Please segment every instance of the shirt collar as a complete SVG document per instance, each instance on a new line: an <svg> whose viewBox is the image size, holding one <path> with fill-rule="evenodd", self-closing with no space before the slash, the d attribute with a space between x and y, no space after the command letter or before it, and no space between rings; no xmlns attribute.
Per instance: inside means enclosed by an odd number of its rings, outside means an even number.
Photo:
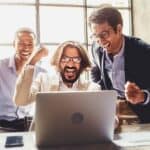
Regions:
<svg viewBox="0 0 150 150"><path fill-rule="evenodd" d="M123 36L122 48L121 46L120 52L116 55L113 57L122 57L124 54L124 52L125 40Z"/></svg>
<svg viewBox="0 0 150 150"><path fill-rule="evenodd" d="M15 59L15 55L14 55L10 57L8 67L14 69L12 70L16 70Z"/></svg>

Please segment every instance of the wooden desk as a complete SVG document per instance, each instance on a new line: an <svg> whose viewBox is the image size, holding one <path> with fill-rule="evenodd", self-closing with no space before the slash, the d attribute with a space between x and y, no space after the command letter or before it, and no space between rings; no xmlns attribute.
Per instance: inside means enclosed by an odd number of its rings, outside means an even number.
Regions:
<svg viewBox="0 0 150 150"><path fill-rule="evenodd" d="M116 112L119 120L119 124L122 125L128 124L129 125L133 124L137 123L135 124L139 123L139 121L138 117L129 106L129 103L125 100L119 100L118 98L117 103L117 107Z"/></svg>
<svg viewBox="0 0 150 150"><path fill-rule="evenodd" d="M39 149L40 150L150 150L150 124L146 124L148 125L130 125L122 126L121 131L120 133L115 134L113 143L97 144L88 145L76 146L54 147L56 148ZM0 150L4 150L7 148L4 148L5 141L7 136L16 135L22 135L24 139L24 147L12 148L10 149L12 150L38 150L38 149L35 144L35 133L33 132L14 132L10 133L0 133ZM6 149L8 150L8 148Z"/></svg>

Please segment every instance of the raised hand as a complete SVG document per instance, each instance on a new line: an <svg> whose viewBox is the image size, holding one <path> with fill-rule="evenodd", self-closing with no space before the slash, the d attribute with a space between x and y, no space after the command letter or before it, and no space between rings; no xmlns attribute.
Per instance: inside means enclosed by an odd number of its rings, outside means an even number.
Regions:
<svg viewBox="0 0 150 150"><path fill-rule="evenodd" d="M39 49L34 51L29 59L28 64L33 65L34 65L44 57L46 57L48 54L48 49L44 47L40 47Z"/></svg>

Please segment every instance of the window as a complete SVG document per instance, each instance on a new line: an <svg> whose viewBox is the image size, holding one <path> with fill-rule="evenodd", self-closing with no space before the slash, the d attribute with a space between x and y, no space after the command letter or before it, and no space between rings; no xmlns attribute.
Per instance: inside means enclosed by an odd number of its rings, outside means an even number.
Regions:
<svg viewBox="0 0 150 150"><path fill-rule="evenodd" d="M60 0L62 1L54 0L0 0L0 16L1 20L0 37L0 58L3 58L12 55L14 52L12 45L15 31L19 28L27 26L33 29L37 36L37 44L39 43L43 44L48 47L49 51L49 55L52 56L53 52L54 52L58 45L66 40L76 40L82 43L86 47L90 48L90 43L89 36L90 32L87 23L87 19L91 11L99 5L105 3L109 3L118 8L123 16L124 24L124 28L123 32L128 35L132 35L131 26L131 10L130 1L126 0L67 0ZM42 62L43 66L47 66L45 64L47 61L49 64L49 58L45 58Z"/></svg>

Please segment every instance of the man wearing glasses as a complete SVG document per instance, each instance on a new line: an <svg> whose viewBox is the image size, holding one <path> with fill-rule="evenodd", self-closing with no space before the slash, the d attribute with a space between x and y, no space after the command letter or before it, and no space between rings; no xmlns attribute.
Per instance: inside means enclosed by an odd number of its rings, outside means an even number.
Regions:
<svg viewBox="0 0 150 150"><path fill-rule="evenodd" d="M59 91L88 90L100 90L100 86L98 84L88 81L85 80L83 81L79 78L82 72L87 70L87 72L90 65L91 65L86 51L78 42L71 41L67 41L63 43L57 48L57 49L52 58L51 64L55 67L56 71L56 74L44 73L40 73L36 79L32 82L33 73L35 68L35 65L46 53L44 49L35 53L35 54L24 68L24 70L20 76L17 83L16 87L16 91L14 97L14 101L15 101L17 105L26 105L34 101L35 101L35 96L37 92Z"/></svg>
<svg viewBox="0 0 150 150"><path fill-rule="evenodd" d="M123 25L122 17L120 13L117 9L110 6L104 6L92 12L89 18L89 23L92 33L92 37L94 41L92 47L92 54L93 58L94 66L92 70L92 80L100 85L102 89L113 89L117 90L119 97L126 99L131 107L134 111L139 117L141 123L150 123L150 91L149 93L150 87L150 70L148 66L150 63L150 46L141 40L137 38L123 35L122 31Z"/></svg>

